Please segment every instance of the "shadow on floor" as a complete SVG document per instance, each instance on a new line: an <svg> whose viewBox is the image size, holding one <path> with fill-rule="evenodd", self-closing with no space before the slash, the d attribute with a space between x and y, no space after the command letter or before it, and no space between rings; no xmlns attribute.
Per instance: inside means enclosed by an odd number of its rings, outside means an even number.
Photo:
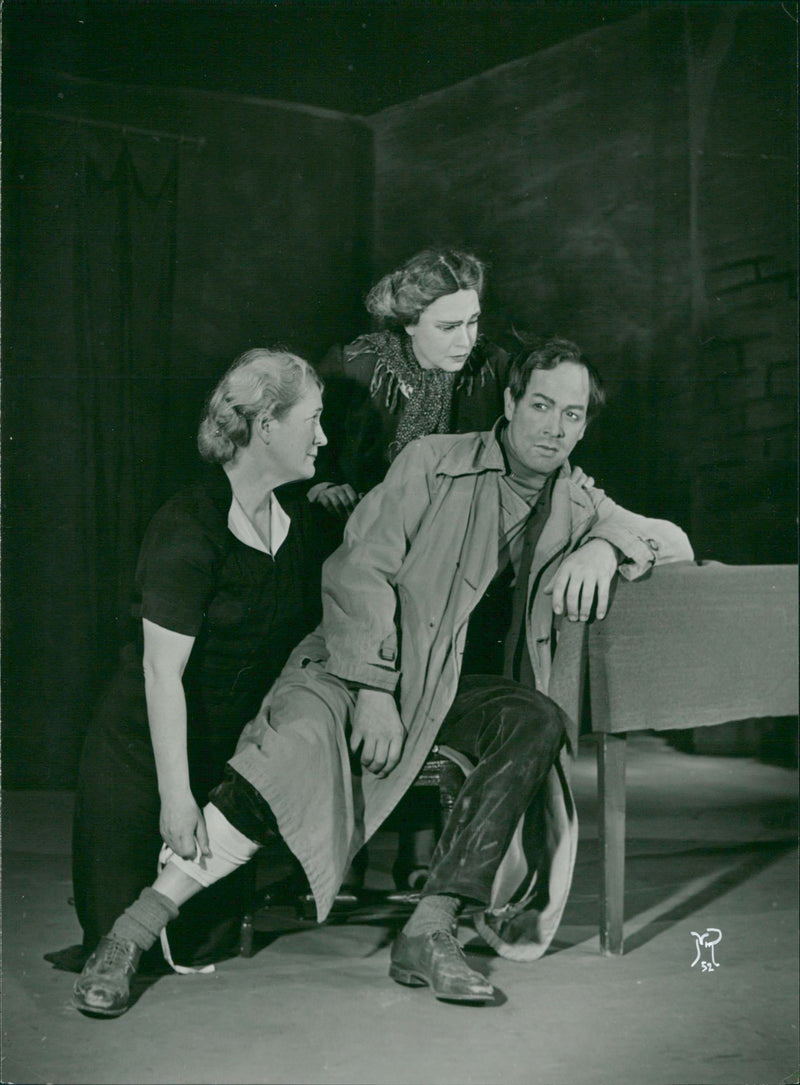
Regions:
<svg viewBox="0 0 800 1085"><path fill-rule="evenodd" d="M717 901L733 889L743 885L797 847L796 837L786 839L747 843L697 843L688 847L657 840L638 840L626 855L625 920L627 932L623 952L628 953L644 945L657 935ZM598 878L600 866L599 841L581 842L571 894L559 932L548 950L548 955L561 952L585 941L585 930L598 927L600 906Z"/></svg>

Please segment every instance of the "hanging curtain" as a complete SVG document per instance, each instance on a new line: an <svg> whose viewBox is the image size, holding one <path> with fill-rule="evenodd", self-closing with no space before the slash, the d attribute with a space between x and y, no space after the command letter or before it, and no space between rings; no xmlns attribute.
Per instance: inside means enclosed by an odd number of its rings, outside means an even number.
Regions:
<svg viewBox="0 0 800 1085"><path fill-rule="evenodd" d="M3 414L4 490L4 762L14 771L6 786L71 787L91 705L128 631L127 616L136 555L147 520L168 491L169 414L177 207L182 148L178 139L156 139L117 130L24 115L5 131Z"/></svg>
<svg viewBox="0 0 800 1085"><path fill-rule="evenodd" d="M101 639L126 613L139 541L159 494L159 470L163 466L168 429L167 407L174 268L178 161L176 144L164 146L139 138L111 139L102 131L81 128L74 261L76 280L76 340L86 502L83 529L87 568L92 573L91 594L95 638Z"/></svg>

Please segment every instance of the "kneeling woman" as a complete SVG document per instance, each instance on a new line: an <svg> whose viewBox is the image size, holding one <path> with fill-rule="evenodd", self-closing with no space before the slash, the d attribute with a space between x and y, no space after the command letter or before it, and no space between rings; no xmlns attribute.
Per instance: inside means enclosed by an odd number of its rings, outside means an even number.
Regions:
<svg viewBox="0 0 800 1085"><path fill-rule="evenodd" d="M197 438L206 476L168 501L152 519L142 545L136 577L139 644L130 645L89 729L81 762L73 840L73 875L76 909L84 934L77 970L115 920L153 880L162 839L177 855L188 858L209 851L202 809L210 789L219 782L245 723L252 719L295 645L317 624L320 616L320 568L341 530L333 516L303 499L284 498L285 511L273 493L278 485L314 476L317 452L327 441L320 423L322 382L310 365L293 354L256 349L239 357L209 397ZM227 910L230 934L239 897L234 883L196 902L169 931L176 958L200 964L221 954L211 933ZM164 967L156 946L148 961L151 967Z"/></svg>

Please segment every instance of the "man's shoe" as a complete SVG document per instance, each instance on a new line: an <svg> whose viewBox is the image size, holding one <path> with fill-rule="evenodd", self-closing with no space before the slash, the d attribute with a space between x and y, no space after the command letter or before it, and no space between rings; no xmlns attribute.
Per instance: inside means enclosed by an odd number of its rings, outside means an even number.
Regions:
<svg viewBox="0 0 800 1085"><path fill-rule="evenodd" d="M410 986L430 986L436 998L449 1001L481 1003L494 1000L494 988L484 976L469 967L462 948L455 936L448 931L440 930L432 933L410 937L400 933L393 944L389 974L396 982Z"/></svg>
<svg viewBox="0 0 800 1085"><path fill-rule="evenodd" d="M96 949L87 961L73 989L73 1005L80 1011L88 1014L112 1017L121 1015L128 1009L130 998L130 982L136 971L142 951L134 942L119 939L113 936L102 937Z"/></svg>

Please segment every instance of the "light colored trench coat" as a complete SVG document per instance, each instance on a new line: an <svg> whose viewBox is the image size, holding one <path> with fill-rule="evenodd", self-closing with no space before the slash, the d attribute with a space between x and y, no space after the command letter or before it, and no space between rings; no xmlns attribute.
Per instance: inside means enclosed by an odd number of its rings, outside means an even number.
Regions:
<svg viewBox="0 0 800 1085"><path fill-rule="evenodd" d="M419 772L456 693L468 619L498 570L499 478L506 468L495 430L484 433L425 437L410 443L394 461L384 481L365 496L349 519L342 544L323 566L323 624L297 647L254 721L246 728L231 764L262 792L276 816L282 836L306 869L320 921L326 917L353 855L386 818ZM636 579L657 563L692 559L692 549L683 531L669 522L642 517L618 507L582 473L563 465L552 491L551 512L536 547L529 577L526 636L538 690L549 693L555 633L551 597L543 591L567 555L588 539L605 538L624 555L620 575ZM523 818L496 877L489 909L475 920L481 935L501 954L518 960L541 957L557 929L569 893L577 841L577 821L567 776L566 750L548 776L543 840ZM385 779L352 770L345 730L358 688L353 683L396 692L407 735L400 763ZM573 718L569 745L576 747L578 720Z"/></svg>

